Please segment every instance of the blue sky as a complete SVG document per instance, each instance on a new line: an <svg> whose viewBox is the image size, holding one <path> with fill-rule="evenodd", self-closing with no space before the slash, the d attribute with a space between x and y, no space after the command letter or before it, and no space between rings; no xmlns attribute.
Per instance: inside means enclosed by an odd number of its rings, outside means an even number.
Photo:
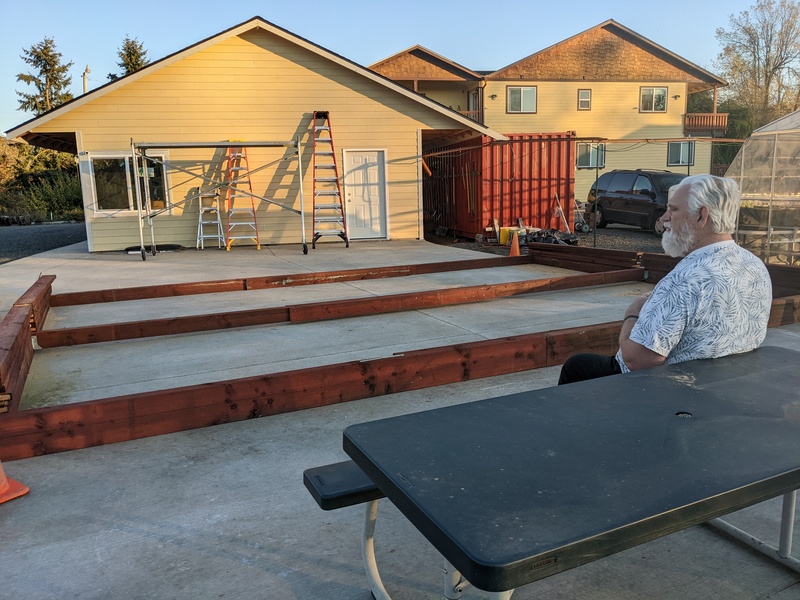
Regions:
<svg viewBox="0 0 800 600"><path fill-rule="evenodd" d="M0 34L0 132L8 130L33 116L19 111L16 91L31 91L15 75L30 70L20 57L23 50L51 36L66 63L72 61L72 91L75 96L82 94L82 74L87 64L91 70L88 83L90 90L106 83L108 72L119 72L117 52L126 34L142 42L151 62L251 18L256 15L365 66L418 43L473 70L495 70L596 25L610 18L706 69L715 71L713 62L720 50L715 34L716 28L729 26L729 16L749 9L756 0L730 0L722 4L705 0L673 0L667 3L648 3L639 8L629 0L577 0L557 2L538 0L408 0L390 3L383 0L341 0L337 2L310 0L229 0L225 2L203 0L142 3L87 0L78 3L65 0L0 0L3 30Z"/></svg>

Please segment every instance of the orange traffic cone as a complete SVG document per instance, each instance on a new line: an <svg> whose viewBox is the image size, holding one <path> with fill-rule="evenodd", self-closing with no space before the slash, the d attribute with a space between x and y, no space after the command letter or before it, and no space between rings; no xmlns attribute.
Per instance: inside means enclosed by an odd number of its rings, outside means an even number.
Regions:
<svg viewBox="0 0 800 600"><path fill-rule="evenodd" d="M519 244L518 233L514 230L510 251L509 256L512 257L516 256L520 256L520 249Z"/></svg>
<svg viewBox="0 0 800 600"><path fill-rule="evenodd" d="M12 479L6 477L3 467L0 461L0 503L3 503L23 495L29 492L29 488L26 486Z"/></svg>

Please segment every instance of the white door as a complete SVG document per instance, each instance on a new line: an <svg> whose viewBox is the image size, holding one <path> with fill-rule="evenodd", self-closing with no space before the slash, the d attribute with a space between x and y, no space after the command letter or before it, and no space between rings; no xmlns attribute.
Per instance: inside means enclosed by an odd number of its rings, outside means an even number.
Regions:
<svg viewBox="0 0 800 600"><path fill-rule="evenodd" d="M348 235L349 239L387 238L385 151L380 150L344 150L344 190Z"/></svg>

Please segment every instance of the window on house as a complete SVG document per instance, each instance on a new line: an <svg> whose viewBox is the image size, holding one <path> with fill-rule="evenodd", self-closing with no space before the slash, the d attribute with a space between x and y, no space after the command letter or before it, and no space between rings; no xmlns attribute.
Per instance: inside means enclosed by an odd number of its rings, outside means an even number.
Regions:
<svg viewBox="0 0 800 600"><path fill-rule="evenodd" d="M537 86L529 87L507 87L507 112L512 113L535 113L537 110Z"/></svg>
<svg viewBox="0 0 800 600"><path fill-rule="evenodd" d="M668 142L668 166L690 166L694 164L694 148L695 142L685 141L683 142Z"/></svg>
<svg viewBox="0 0 800 600"><path fill-rule="evenodd" d="M139 210L135 191L133 185L134 180L133 161L131 156L120 155L114 156L93 156L91 160L96 201L96 210ZM162 208L168 204L163 165L148 162L148 173L150 198L153 208L158 208L159 202ZM144 179L141 180L140 197L144 196ZM141 157L137 162L140 170L140 176L143 176Z"/></svg>
<svg viewBox="0 0 800 600"><path fill-rule="evenodd" d="M605 144L589 143L577 143L576 153L577 157L576 164L577 168L605 168Z"/></svg>
<svg viewBox="0 0 800 600"><path fill-rule="evenodd" d="M640 112L666 112L667 88L661 87L642 87L640 90Z"/></svg>
<svg viewBox="0 0 800 600"><path fill-rule="evenodd" d="M591 110L591 89L578 89L578 110Z"/></svg>

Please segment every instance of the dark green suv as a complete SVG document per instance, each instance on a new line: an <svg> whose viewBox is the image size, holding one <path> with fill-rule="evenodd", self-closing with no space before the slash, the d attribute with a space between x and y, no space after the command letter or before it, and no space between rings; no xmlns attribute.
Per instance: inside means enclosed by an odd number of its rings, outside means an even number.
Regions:
<svg viewBox="0 0 800 600"><path fill-rule="evenodd" d="M656 221L665 213L669 189L684 179L687 175L666 171L638 170L614 170L603 174L592 187L588 195L585 216L588 223L593 223L599 228L603 228L610 223L618 223L656 230Z"/></svg>

